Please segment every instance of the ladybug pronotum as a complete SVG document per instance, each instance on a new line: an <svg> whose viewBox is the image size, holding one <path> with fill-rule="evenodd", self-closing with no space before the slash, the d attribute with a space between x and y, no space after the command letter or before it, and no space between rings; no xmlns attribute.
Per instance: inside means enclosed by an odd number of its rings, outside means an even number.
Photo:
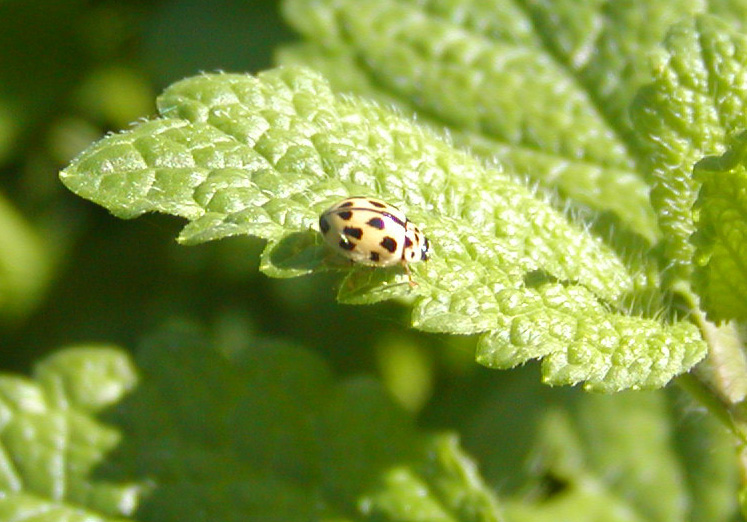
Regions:
<svg viewBox="0 0 747 522"><path fill-rule="evenodd" d="M319 221L320 230L326 242L341 255L357 263L370 266L384 267L401 264L407 272L410 284L414 286L408 264L428 259L430 245L428 240L413 223L408 220L404 213L395 207L379 199L367 197L353 197L342 200L329 208L321 214Z"/></svg>

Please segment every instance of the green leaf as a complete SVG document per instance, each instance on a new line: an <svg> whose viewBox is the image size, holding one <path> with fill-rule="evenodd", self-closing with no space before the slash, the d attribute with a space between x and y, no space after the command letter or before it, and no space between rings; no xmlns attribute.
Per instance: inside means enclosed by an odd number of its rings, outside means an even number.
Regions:
<svg viewBox="0 0 747 522"><path fill-rule="evenodd" d="M49 357L37 366L34 381L9 375L0 375L0 520L81 521L151 520L188 522L193 520L287 522L306 520L449 521L594 520L728 522L735 513L734 493L738 480L726 433L709 419L668 413L671 405L663 392L601 396L568 391L565 403L553 392L544 403L533 400L530 418L519 405L522 390L511 387L514 400L508 410L502 400L484 402L491 408L490 423L501 422L494 434L509 449L517 436L541 441L520 465L532 464L517 491L535 492L529 496L508 492L499 500L452 434L430 435L417 430L412 417L396 406L377 381L361 376L337 381L321 359L305 348L248 335L241 329L219 342L191 327L175 325L150 338L139 350L134 364L121 350L100 346L69 348ZM536 400L540 384L528 381L528 396ZM499 410L519 416L506 425L506 415L495 416ZM481 442L495 452L495 437ZM503 475L519 471L501 466ZM93 418L104 415L108 426Z"/></svg>
<svg viewBox="0 0 747 522"><path fill-rule="evenodd" d="M446 125L456 142L491 160L497 158L509 171L528 176L595 210L613 212L632 229L650 240L658 236L644 178L654 179L654 202L664 237L668 263L689 265L692 249L687 240L693 229L690 212L697 188L690 179L691 167L705 154L721 152L723 133L739 130L741 100L738 62L742 58L731 55L729 26L701 17L672 31L653 68L648 67L649 53L655 49L671 24L703 9L703 3L687 0L671 2L537 2L519 6L499 0L465 5L463 1L414 2L387 0L362 6L354 0L285 0L285 18L309 40L285 49L279 55L280 63L310 65L325 73L338 91L361 93L400 108L437 128ZM707 8L738 27L746 4L742 2L710 3ZM633 129L627 109L636 92L652 75L655 80L638 99Z"/></svg>
<svg viewBox="0 0 747 522"><path fill-rule="evenodd" d="M738 463L734 457L734 437L716 419L677 386L654 392L628 392L612 395L587 394L576 388L549 389L536 381L533 364L482 384L479 393L464 386L440 408L458 408L471 399L472 406L460 419L460 432L464 446L479 463L484 480L498 489L506 520L531 522L564 520L569 522L617 520L651 522L666 520L681 522L735 522L736 493L740 485Z"/></svg>
<svg viewBox="0 0 747 522"><path fill-rule="evenodd" d="M705 156L724 153L730 137L744 129L743 113L747 98L747 89L744 80L747 63L747 39L731 30L724 22L709 16L699 16L693 20L679 24L671 29L652 65L653 82L642 89L633 107L633 117L641 140L643 167L652 177L652 202L658 213L660 226L664 234L665 253L675 275L688 275L695 249L689 238L695 230L692 212L699 184L692 176L693 166Z"/></svg>
<svg viewBox="0 0 747 522"><path fill-rule="evenodd" d="M740 472L735 461L734 438L716 419L703 409L695 413L696 405L692 398L687 396L681 389L673 388L670 395L673 403L690 410L687 415L670 415L670 422L674 436L674 446L681 461L680 467L683 471L683 482L688 490L690 498L688 502L689 520L693 522L730 521L735 518L735 488L739 488Z"/></svg>
<svg viewBox="0 0 747 522"><path fill-rule="evenodd" d="M702 184L696 204L696 232L693 237L693 242L696 247L694 283L696 292L700 295L702 308L707 311L709 319L719 321L735 319L744 321L747 317L747 241L747 172L745 168L745 148L747 144L747 134L743 133L737 138L733 147L720 157L709 157L695 165L694 179Z"/></svg>
<svg viewBox="0 0 747 522"><path fill-rule="evenodd" d="M445 435L431 438L425 447L424 456L414 464L390 469L383 478L380 489L361 501L361 510L374 520L399 521L463 522L500 521L498 504L493 494L483 482L473 462L463 453L455 436Z"/></svg>
<svg viewBox="0 0 747 522"><path fill-rule="evenodd" d="M634 490L626 495L628 501L639 513L641 520L684 520L685 494L680 481L677 457L671 446L671 429L666 419L666 404L661 394L622 394L609 401L593 396L583 400L578 409L565 419L558 418L546 429L548 458L553 462L554 472L563 479L577 481L579 476L590 473L602 478L605 470L616 471L607 483L612 491L618 493L628 486L635 486ZM626 429L622 431L615 420L621 418L626 419ZM563 436L557 436L566 429L570 430ZM594 444L598 441L604 441L604 445ZM570 420L571 425L562 425Z"/></svg>
<svg viewBox="0 0 747 522"><path fill-rule="evenodd" d="M359 377L336 383L326 365L309 351L282 343L236 335L230 344L209 347L207 339L192 328L173 327L148 341L137 360L137 371L125 353L110 347L78 347L61 351L38 364L33 381L7 375L0 376L0 520L79 521L116 521L134 515L143 520L258 520L267 521L376 519L374 511L388 502L379 497L391 494L379 488L401 469L413 469L430 485L428 494L418 491L418 500L440 506L448 520L497 520L497 504L453 436L441 436L429 442L415 430L412 419L392 402L374 380ZM122 431L105 426L91 416L105 410ZM391 520L410 520L400 513ZM406 492L396 492L403 501Z"/></svg>
<svg viewBox="0 0 747 522"><path fill-rule="evenodd" d="M117 402L135 383L134 370L129 359L121 352L111 348L88 346L67 349L38 365L34 381L7 375L0 376L0 445L2 449L0 461L0 520L24 520L85 522L92 521L114 521L133 514L141 488L134 484L116 484L95 479L91 473L120 440L119 432L93 419L90 415Z"/></svg>
<svg viewBox="0 0 747 522"><path fill-rule="evenodd" d="M578 2L571 0L514 4L499 0L466 3L460 0L416 2L397 0L362 3L355 0L286 0L283 4L286 19L308 39L305 43L284 49L279 56L281 63L310 65L322 71L339 91L361 93L399 107L436 127L447 126L455 141L491 161L496 158L510 171L534 179L575 201L601 212L612 212L634 231L651 240L659 235L648 199L648 187L638 170L636 145L627 111L636 91L648 77L647 53L659 42L672 23L703 8L702 3L690 0L667 2Z"/></svg>
<svg viewBox="0 0 747 522"><path fill-rule="evenodd" d="M162 117L96 143L60 174L69 189L127 219L154 210L190 219L180 236L181 242L194 243L240 234L254 235L270 240L260 266L269 275L298 275L316 270L325 251L316 228L319 213L335 201L357 193L381 197L406 211L410 219L421 225L435 247L431 262L412 265L419 286L409 289L399 266L388 270L354 269L341 288L341 301L366 304L399 296L414 299L413 324L424 331L469 334L488 332L481 340L479 360L488 366L505 367L546 356L545 381L554 384L571 384L587 380L590 387L603 390L660 386L701 359L705 348L695 328L687 323L668 324L623 314L625 292L633 292L632 277L612 251L516 182L450 146L431 133L381 107L353 98L336 97L322 77L305 69L278 69L258 75L205 75L174 84L158 101Z"/></svg>
<svg viewBox="0 0 747 522"><path fill-rule="evenodd" d="M613 396L583 395L561 407L555 407L544 413L539 432L541 440L533 460L539 494L551 487L548 498L536 503L504 502L507 519L518 521L570 520L575 522L600 520L653 522L710 521L730 521L734 519L736 506L733 500L738 481L737 471L729 450L729 435L711 419L699 416L684 423L681 418L670 417L670 401L664 392L628 393Z"/></svg>
<svg viewBox="0 0 747 522"><path fill-rule="evenodd" d="M376 381L361 376L337 382L321 359L305 349L279 342L245 337L226 346L211 346L211 341L190 328L173 328L152 339L141 351L138 361L142 375L138 389L115 410L114 417L129 436L107 465L109 474L121 480L148 480L153 487L137 513L141 519L167 521L204 519L225 521L378 520L376 512L388 509L387 495L396 493L401 500L409 497L405 491L388 491L389 479L403 469L415 469L431 488L428 492L418 491L417 501L438 507L454 521L472 509L482 514L473 520L496 520L496 503L452 437L440 438L431 443L415 429L413 419L395 405ZM411 520L396 514L392 520Z"/></svg>

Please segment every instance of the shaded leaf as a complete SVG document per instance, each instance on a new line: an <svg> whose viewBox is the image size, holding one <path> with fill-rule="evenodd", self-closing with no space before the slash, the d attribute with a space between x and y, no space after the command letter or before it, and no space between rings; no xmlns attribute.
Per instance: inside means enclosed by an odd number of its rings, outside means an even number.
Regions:
<svg viewBox="0 0 747 522"><path fill-rule="evenodd" d="M675 434L664 393L622 394L613 397L575 393L575 400L543 407L523 435L539 439L525 488L535 488L549 479L558 485L546 497L496 496L452 434L429 436L415 429L413 418L397 407L374 379L358 377L337 381L317 355L296 346L241 334L216 345L191 327L173 327L150 339L139 351L136 368L121 351L105 347L80 347L62 351L38 365L35 380L0 375L0 493L0 515L6 520L118 521L133 516L140 520L292 521L301 520L479 521L566 520L727 521L734 513L734 494L737 478L725 436L706 419L675 420L681 433ZM504 445L513 443L503 414L496 434ZM106 427L92 417L105 411L106 420L118 428Z"/></svg>
<svg viewBox="0 0 747 522"><path fill-rule="evenodd" d="M586 394L561 408L556 407L546 412L540 431L541 442L537 448L534 471L542 481L549 481L553 488L543 503L504 503L508 520L556 520L589 521L600 520L662 522L697 521L732 521L736 513L734 498L738 477L729 449L729 434L709 418L698 416L683 425L682 419L670 417L670 403L665 393L639 393L626 392L610 398ZM713 473L710 480L703 477L708 473Z"/></svg>
<svg viewBox="0 0 747 522"><path fill-rule="evenodd" d="M400 469L417 469L431 486L428 492L419 491L418 501L438 506L453 520L495 520L497 505L452 436L431 444L415 429L412 418L396 406L375 380L359 377L336 382L326 365L309 351L283 343L246 337L237 345L222 347L232 356L225 356L192 329L174 329L153 339L138 359L143 374L139 388L115 411L115 417L130 436L108 464L109 473L121 479L148 479L154 486L137 515L146 520L195 520L199 517L225 521L240 520L284 521L305 520L378 520L374 507L387 502L378 498L389 479ZM469 511L481 512L481 518L462 518ZM411 520L399 514L391 520ZM181 364L172 364L177 356Z"/></svg>
<svg viewBox="0 0 747 522"><path fill-rule="evenodd" d="M386 473L379 490L361 500L361 510L374 520L403 521L427 520L434 522L461 522L498 521L503 520L495 496L484 484L474 464L461 450L456 437L445 435L431 438L423 450L424 456L413 465L394 468Z"/></svg>
<svg viewBox="0 0 747 522"><path fill-rule="evenodd" d="M0 444L2 448L0 462L0 520L30 520L83 522L120 520L134 512L143 486L111 483L94 479L92 472L121 439L119 433L95 420L90 415L118 401L135 383L134 369L126 356L117 350L103 347L81 347L69 349L49 358L38 366L35 381L6 375L0 377Z"/></svg>

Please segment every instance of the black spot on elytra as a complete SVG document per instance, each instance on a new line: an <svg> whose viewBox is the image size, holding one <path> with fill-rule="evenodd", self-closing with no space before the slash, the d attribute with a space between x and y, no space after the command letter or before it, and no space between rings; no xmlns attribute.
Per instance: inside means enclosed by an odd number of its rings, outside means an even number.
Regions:
<svg viewBox="0 0 747 522"><path fill-rule="evenodd" d="M344 208L352 206L354 204L352 200L351 202L350 200L339 205L339 208Z"/></svg>
<svg viewBox="0 0 747 522"><path fill-rule="evenodd" d="M375 217L370 219L367 223L367 225L368 225L379 230L383 230L385 226L384 220L379 217Z"/></svg>
<svg viewBox="0 0 747 522"><path fill-rule="evenodd" d="M368 200L369 203L373 206L377 208L385 208L386 206L386 205L380 202L373 200Z"/></svg>
<svg viewBox="0 0 747 522"><path fill-rule="evenodd" d="M342 211L337 214L342 220L347 221L351 219L353 215L353 212L349 211Z"/></svg>
<svg viewBox="0 0 747 522"><path fill-rule="evenodd" d="M355 243L354 243L350 241L345 238L341 238L338 244L339 244L340 248L347 251L352 251L355 247Z"/></svg>
<svg viewBox="0 0 747 522"><path fill-rule="evenodd" d="M381 246L385 249L391 253L395 252L396 248L397 248L397 244L396 240L392 238L387 236L388 237L384 237L380 243Z"/></svg>
<svg viewBox="0 0 747 522"><path fill-rule="evenodd" d="M319 221L320 229L323 234L325 234L329 231L330 227L330 226L327 220L323 217L321 217Z"/></svg>
<svg viewBox="0 0 747 522"><path fill-rule="evenodd" d="M371 252L369 257L372 262L378 262L380 258L380 257L379 253L375 252Z"/></svg>
<svg viewBox="0 0 747 522"><path fill-rule="evenodd" d="M410 248L413 244L412 240L408 237L406 235L405 240L405 248Z"/></svg>
<svg viewBox="0 0 747 522"><path fill-rule="evenodd" d="M361 239L363 232L361 228L351 227L346 227L343 229L343 233L347 236L353 237L357 239Z"/></svg>

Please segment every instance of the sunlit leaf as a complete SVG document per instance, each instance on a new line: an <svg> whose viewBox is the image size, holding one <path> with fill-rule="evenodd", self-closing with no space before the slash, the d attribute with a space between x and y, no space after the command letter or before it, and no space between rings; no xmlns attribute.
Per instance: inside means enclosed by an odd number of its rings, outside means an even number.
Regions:
<svg viewBox="0 0 747 522"><path fill-rule="evenodd" d="M699 360L705 351L696 329L687 323L663 324L657 320L628 316L614 307L623 306L622 297L633 290L633 280L620 259L606 245L569 221L522 185L451 147L435 135L383 108L359 99L336 97L321 76L304 69L278 69L258 75L205 75L177 83L158 100L162 118L106 138L86 150L60 177L71 190L128 219L153 210L190 219L179 239L191 244L244 233L270 240L261 266L269 275L298 275L318 270L324 247L316 229L319 213L335 201L351 195L377 196L405 210L430 238L434 251L431 261L412 265L417 287L401 284L405 278L401 268L385 270L357 269L344 283L339 297L345 302L368 303L399 296L414 297L413 325L425 331L466 334L484 333L477 359L488 366L507 367L545 356L545 380L555 385L586 381L593 388L612 390L633 387L658 387Z"/></svg>

